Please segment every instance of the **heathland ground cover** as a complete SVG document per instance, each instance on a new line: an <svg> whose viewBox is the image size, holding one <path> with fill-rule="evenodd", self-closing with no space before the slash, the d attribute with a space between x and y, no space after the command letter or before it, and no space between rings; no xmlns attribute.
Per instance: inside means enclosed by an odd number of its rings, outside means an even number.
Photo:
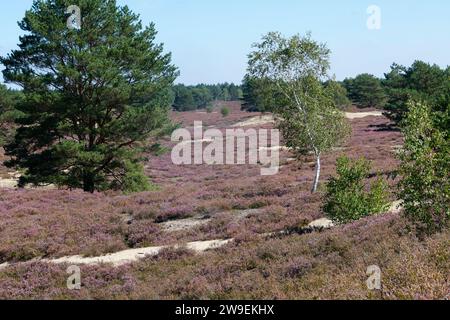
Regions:
<svg viewBox="0 0 450 320"><path fill-rule="evenodd" d="M80 191L50 190L2 190L0 202L2 217L0 228L1 262L27 261L36 258L52 258L78 254L92 256L133 248L224 238L236 238L233 243L214 251L198 254L183 250L165 250L155 257L121 267L104 266L82 266L83 286L81 291L69 291L66 287L66 266L35 262L14 265L0 271L1 298L263 298L448 298L449 282L448 231L421 241L409 230L403 217L397 213L377 215L321 233L301 235L294 233L267 239L255 235L276 231L294 229L323 216L321 193L310 194L310 183L314 174L314 159L307 157L301 162L294 162L286 150L282 155L280 174L272 177L261 177L257 166L175 166L169 161L170 153L145 163L146 173L159 188L155 191L126 195L116 192L87 194ZM392 186L395 182L391 170L399 163L395 155L403 141L399 131L385 130L390 122L387 118L370 116L350 121L354 132L346 145L329 153L323 160L323 181L335 174L336 159L341 155L350 153L356 157L364 156L373 162L373 173L380 172ZM173 119L182 120L187 126L192 118L201 118L210 125L221 129L258 115L241 112L239 103L228 102L231 117L225 118L218 114L192 112L172 114ZM367 266L376 264L383 269L383 290L369 291L365 283ZM169 231L164 228L164 222L199 216L207 222L189 228Z"/></svg>

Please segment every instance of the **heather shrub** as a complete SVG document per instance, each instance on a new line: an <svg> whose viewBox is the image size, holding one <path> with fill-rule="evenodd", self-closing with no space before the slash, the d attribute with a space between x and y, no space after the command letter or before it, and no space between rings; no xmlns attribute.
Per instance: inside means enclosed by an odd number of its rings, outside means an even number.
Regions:
<svg viewBox="0 0 450 320"><path fill-rule="evenodd" d="M337 159L337 177L333 177L326 186L325 203L323 207L324 212L333 220L341 223L345 223L356 220L369 215L381 213L387 210L389 206L388 200L387 183L380 177L375 181L369 185L369 189L367 192L365 180L369 178L371 168L371 164L367 159L352 160L347 157L342 157Z"/></svg>
<svg viewBox="0 0 450 320"><path fill-rule="evenodd" d="M402 124L405 141L404 147L399 156L401 161L400 172L402 179L399 184L399 196L403 201L404 211L409 220L413 222L419 233L431 233L441 230L448 225L450 218L450 143L445 137L445 133L437 129L433 124L430 114L430 108L422 103L410 102L409 107L409 112Z"/></svg>
<svg viewBox="0 0 450 320"><path fill-rule="evenodd" d="M248 241L195 255L183 250L170 249L162 250L159 256L150 257L126 266L116 267L105 265L82 267L82 290L67 290L65 266L35 263L15 265L0 271L0 299L157 299L161 300L184 299L351 299L449 299L448 273L450 269L448 248L450 239L449 229L421 241L412 235L403 235L399 231L404 230L405 220L398 215L389 214L371 217L333 229L328 232L303 235L291 235L269 238L253 237L253 241ZM369 291L366 285L366 268L372 264L378 264L382 270L382 289L378 291Z"/></svg>
<svg viewBox="0 0 450 320"><path fill-rule="evenodd" d="M314 266L313 261L314 260L301 256L297 257L295 257L290 260L284 268L284 273L286 277L291 278L295 278L304 276L306 274L312 270Z"/></svg>
<svg viewBox="0 0 450 320"><path fill-rule="evenodd" d="M162 249L157 255L147 258L149 259L157 261L162 260L170 261L184 258L191 257L195 255L195 252L191 250L184 247L169 247Z"/></svg>
<svg viewBox="0 0 450 320"><path fill-rule="evenodd" d="M194 204L176 205L173 203L166 203L161 206L161 212L156 216L155 221L157 223L162 223L171 220L181 219L191 217L195 211L195 208Z"/></svg>
<svg viewBox="0 0 450 320"><path fill-rule="evenodd" d="M128 231L126 235L126 241L129 247L134 247L146 245L150 245L154 240L160 232L159 227L152 222L143 220L137 221L133 223L128 227Z"/></svg>
<svg viewBox="0 0 450 320"><path fill-rule="evenodd" d="M230 113L230 109L229 108L224 106L224 107L221 108L221 113L223 117L227 117Z"/></svg>

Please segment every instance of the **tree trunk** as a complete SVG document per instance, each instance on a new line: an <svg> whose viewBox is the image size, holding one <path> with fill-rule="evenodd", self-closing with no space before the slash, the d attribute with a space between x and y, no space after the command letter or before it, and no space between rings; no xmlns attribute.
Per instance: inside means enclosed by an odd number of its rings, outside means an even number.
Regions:
<svg viewBox="0 0 450 320"><path fill-rule="evenodd" d="M86 192L94 193L95 189L94 177L92 174L88 173L86 174L84 174L83 181L83 190Z"/></svg>
<svg viewBox="0 0 450 320"><path fill-rule="evenodd" d="M315 193L317 190L319 182L321 170L321 155L319 154L317 155L316 156L316 170L314 182L312 190L312 193Z"/></svg>

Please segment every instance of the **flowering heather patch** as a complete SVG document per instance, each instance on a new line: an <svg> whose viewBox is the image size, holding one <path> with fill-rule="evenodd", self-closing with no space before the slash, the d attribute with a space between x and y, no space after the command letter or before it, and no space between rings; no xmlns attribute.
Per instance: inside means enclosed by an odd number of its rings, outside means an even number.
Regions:
<svg viewBox="0 0 450 320"><path fill-rule="evenodd" d="M201 110L190 112L172 112L172 118L175 123L181 123L183 127L188 127L193 126L194 121L203 121L204 126L208 126L223 127L229 126L246 118L254 117L260 115L260 113L250 113L241 110L241 103L237 101L224 101L219 104L226 107L230 110L230 114L225 118L221 115L220 111L220 107L216 107L213 113L209 113L205 110Z"/></svg>
<svg viewBox="0 0 450 320"><path fill-rule="evenodd" d="M106 249L87 230L101 230L103 235L114 235L123 246L139 247L143 245L176 243L184 241L231 237L236 237L235 244L203 255L197 255L181 250L166 250L156 257L147 259L126 267L82 266L82 290L69 292L65 286L66 279L65 266L56 266L36 263L11 267L0 272L0 298L111 299L250 299L257 298L272 299L440 299L449 297L449 257L450 236L448 232L437 235L424 242L419 241L404 228L406 222L397 215L390 214L372 217L319 234L295 235L271 239L257 238L255 234L284 229L322 217L320 195L310 195L309 190L312 173L311 166L306 159L305 163L287 162L279 175L269 178L240 171L238 167L221 168L204 172L202 167L191 167L188 172L197 178L174 183L164 177L161 191L129 195L89 195L64 191L6 191L0 196L3 216L1 234L3 248L8 239L14 239L5 252L20 252L16 244L29 235L37 238L27 244L33 248L42 241L51 243L58 248L45 255L56 256ZM374 154L374 165L387 171L396 167L390 144L401 144L399 133L369 128L370 124L384 121L362 119L353 121L354 136L344 152L354 152L355 157L365 154ZM163 233L156 222L199 214L209 216L211 221L192 230ZM82 233L78 243L68 242L63 227L53 228L52 211L68 219L78 220L75 225ZM369 291L365 283L367 266L378 264L382 270L382 291ZM325 176L333 174L335 159L341 151L327 156L324 161ZM6 228L5 221L9 221L17 215L19 224L29 227ZM167 173L183 175L183 170L169 165ZM384 159L375 158L380 148L386 152ZM381 139L364 137L362 129ZM130 225L123 222L124 215L132 218Z"/></svg>
<svg viewBox="0 0 450 320"><path fill-rule="evenodd" d="M284 150L281 154L281 168L279 174L274 176L261 176L259 166L246 165L242 166L232 165L210 166L206 165L176 166L171 163L169 154L151 158L146 164L146 172L153 182L158 185L160 190L129 195L121 195L113 192L91 195L76 191L52 190L0 190L0 262L26 260L37 257L58 257L75 254L97 255L134 247L171 244L189 241L236 237L241 240L252 239L256 233L277 231L298 226L322 217L320 194L311 195L309 191L314 172L313 158L305 157L300 161L287 161L292 155ZM403 144L400 132L386 130L389 121L384 118L370 117L351 121L354 135L346 145L323 157L323 181L334 175L336 158L344 153L353 157L365 156L373 160L374 169L388 175L397 165L394 146ZM161 223L176 219L184 219L191 217L208 219L206 223L187 230L168 232L162 230ZM225 120L220 114L201 114L223 130L227 125L255 115L239 111L237 106L231 106L232 112ZM198 120L196 112L183 113L182 117ZM247 216L247 210L257 210ZM396 182L389 179L391 186ZM267 129L272 125L263 125Z"/></svg>
<svg viewBox="0 0 450 320"><path fill-rule="evenodd" d="M94 255L107 252L112 252L126 248L122 234L122 223L116 210L108 201L106 196L99 194L89 195L79 191L17 190L2 190L0 197L0 261L21 261L39 257L51 257L75 254L87 254Z"/></svg>
<svg viewBox="0 0 450 320"><path fill-rule="evenodd" d="M31 298L80 299L115 299L119 298L134 299L440 299L449 298L450 282L450 258L449 253L450 235L449 231L434 236L422 242L407 232L403 218L399 215L387 214L366 219L321 233L284 236L277 238L236 243L217 250L198 255L182 249L167 249L156 257L151 257L127 266L116 268L105 266L81 266L82 286L81 291L71 291L65 288L67 276L65 272L66 266L53 266L36 263L11 267L0 272L0 299L13 297L18 299ZM382 290L370 291L366 285L366 267L377 264L382 270Z"/></svg>

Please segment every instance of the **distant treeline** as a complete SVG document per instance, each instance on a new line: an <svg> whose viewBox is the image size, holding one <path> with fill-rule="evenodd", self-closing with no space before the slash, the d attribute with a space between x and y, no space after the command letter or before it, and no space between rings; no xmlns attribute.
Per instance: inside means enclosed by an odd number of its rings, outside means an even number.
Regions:
<svg viewBox="0 0 450 320"><path fill-rule="evenodd" d="M211 85L201 84L194 86L186 86L182 84L175 85L172 90L173 92L173 109L177 111L187 111L206 108L210 105L212 101L218 100L227 101L236 101L242 98L243 94L241 86L236 85L232 83L224 83L222 84Z"/></svg>
<svg viewBox="0 0 450 320"><path fill-rule="evenodd" d="M407 111L407 104L409 100L422 101L431 106L433 113L438 119L442 127L450 127L450 67L444 68L421 61L416 61L409 67L393 64L390 71L381 79L367 73L361 74L353 78L348 78L343 81L328 81L323 84L339 108L344 109L350 105L354 105L360 108L372 107L386 110L386 114L397 123L401 121ZM243 81L243 110L252 111L270 112L283 98L277 97L271 90L272 86L263 79L256 79L246 76Z"/></svg>
<svg viewBox="0 0 450 320"><path fill-rule="evenodd" d="M251 112L272 112L275 107L280 107L280 103L284 100L284 96L279 96L278 90L276 90L276 86L272 85L268 79L257 79L246 75L243 81L242 87L243 91L243 100L242 109ZM334 80L330 80L323 83L323 85L330 96L331 96L337 107L343 109L350 106L352 103L348 97L347 91L341 83Z"/></svg>
<svg viewBox="0 0 450 320"><path fill-rule="evenodd" d="M17 104L23 99L23 95L21 91L9 89L4 85L0 84L0 146L11 139L14 132L13 128L14 126L15 119L22 114L16 108Z"/></svg>

